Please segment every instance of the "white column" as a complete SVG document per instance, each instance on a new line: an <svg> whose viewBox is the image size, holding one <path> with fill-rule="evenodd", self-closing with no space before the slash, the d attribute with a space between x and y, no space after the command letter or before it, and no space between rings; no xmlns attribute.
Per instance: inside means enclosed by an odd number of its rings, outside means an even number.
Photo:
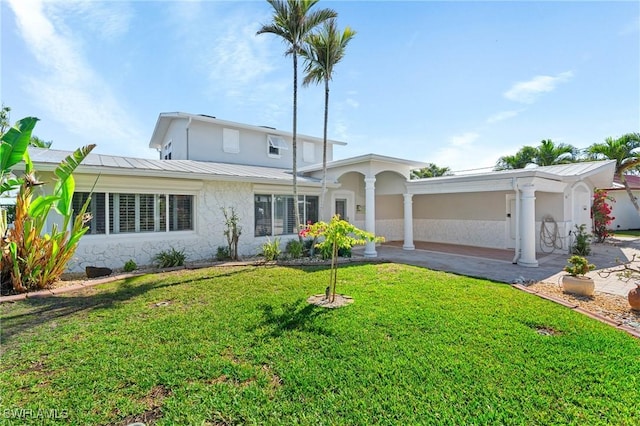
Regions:
<svg viewBox="0 0 640 426"><path fill-rule="evenodd" d="M376 177L365 177L365 226L365 230L370 233L375 235L375 185ZM368 242L365 247L364 256L367 257L377 257L377 252L375 248L375 242Z"/></svg>
<svg viewBox="0 0 640 426"><path fill-rule="evenodd" d="M413 225L412 204L412 200L413 194L406 193L408 194L403 194L404 198L404 239L403 250L414 250L415 248L413 240Z"/></svg>
<svg viewBox="0 0 640 426"><path fill-rule="evenodd" d="M518 261L519 265L527 267L538 267L538 262L536 258L535 217L535 187L531 184L525 184L521 189L521 201L520 206L522 210L520 218L521 255Z"/></svg>

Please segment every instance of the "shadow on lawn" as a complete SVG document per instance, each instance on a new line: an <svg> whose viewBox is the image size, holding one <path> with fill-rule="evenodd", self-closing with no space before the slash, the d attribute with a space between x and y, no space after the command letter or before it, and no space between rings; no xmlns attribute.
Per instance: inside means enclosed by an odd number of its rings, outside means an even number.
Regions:
<svg viewBox="0 0 640 426"><path fill-rule="evenodd" d="M277 307L267 304L262 304L257 307L263 311L263 318L256 328L260 328L264 327L268 329L267 335L271 337L279 337L289 331L301 331L328 336L332 336L333 332L319 324L320 323L315 320L329 311L308 303L302 298L290 303L284 303Z"/></svg>
<svg viewBox="0 0 640 426"><path fill-rule="evenodd" d="M136 297L153 290L187 284L193 284L212 279L232 276L249 271L252 268L239 268L220 274L208 274L194 278L178 275L165 275L162 282L149 281L149 275L144 275L126 278L119 282L105 283L104 286L111 285L117 286L113 291L99 290L94 287L58 296L35 298L28 298L17 303L21 306L16 309L13 303L0 304L0 318L2 322L1 339L4 346L13 337L23 332L28 332L32 327L46 324L55 320L77 313L100 309L110 309L122 302ZM145 279L147 282L137 283ZM4 352L0 347L0 353Z"/></svg>

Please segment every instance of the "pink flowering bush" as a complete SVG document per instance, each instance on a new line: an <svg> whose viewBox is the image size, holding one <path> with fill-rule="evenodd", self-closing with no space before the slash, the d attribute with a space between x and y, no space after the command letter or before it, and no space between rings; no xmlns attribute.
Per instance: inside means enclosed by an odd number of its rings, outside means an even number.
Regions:
<svg viewBox="0 0 640 426"><path fill-rule="evenodd" d="M595 189L592 207L592 215L594 223L594 228L593 233L597 242L603 242L611 233L608 228L608 227L615 218L610 215L612 211L611 206L608 202L615 202L615 199L608 195L607 190Z"/></svg>

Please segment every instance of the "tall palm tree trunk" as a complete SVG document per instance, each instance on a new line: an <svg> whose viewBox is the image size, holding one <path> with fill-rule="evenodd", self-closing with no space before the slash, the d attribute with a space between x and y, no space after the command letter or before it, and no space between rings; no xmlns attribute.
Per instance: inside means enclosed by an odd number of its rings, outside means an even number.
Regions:
<svg viewBox="0 0 640 426"><path fill-rule="evenodd" d="M620 179L624 186L625 190L627 193L631 202L636 210L636 211L640 216L640 207L638 203L637 199L632 192L632 191L624 175L624 171L621 171L619 174Z"/></svg>
<svg viewBox="0 0 640 426"><path fill-rule="evenodd" d="M298 53L296 49L294 49L293 56L294 77L293 100L293 125L292 146L293 166L292 170L293 176L293 189L294 207L295 227L295 231L299 236L299 240L302 241L302 237L299 235L300 227L300 217L298 196L297 177L297 91L298 85L297 68L297 61Z"/></svg>
<svg viewBox="0 0 640 426"><path fill-rule="evenodd" d="M329 82L327 78L325 78L325 100L324 117L323 140L323 154L322 185L320 201L320 212L324 215L324 206L325 198L327 190L326 186L327 162L327 150L328 128L328 116L329 94Z"/></svg>

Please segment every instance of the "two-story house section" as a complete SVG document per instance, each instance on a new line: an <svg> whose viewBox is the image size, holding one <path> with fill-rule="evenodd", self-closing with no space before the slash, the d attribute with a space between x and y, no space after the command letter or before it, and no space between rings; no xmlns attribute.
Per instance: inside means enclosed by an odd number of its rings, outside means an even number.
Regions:
<svg viewBox="0 0 640 426"><path fill-rule="evenodd" d="M217 119L213 116L174 112L160 114L148 146L158 151L161 160L189 160L228 163L291 169L293 156L292 147L292 133L275 129L270 127L250 125ZM322 163L323 138L297 134L297 165L301 167ZM327 161L333 161L333 145L346 145L346 143L333 140L327 140Z"/></svg>

